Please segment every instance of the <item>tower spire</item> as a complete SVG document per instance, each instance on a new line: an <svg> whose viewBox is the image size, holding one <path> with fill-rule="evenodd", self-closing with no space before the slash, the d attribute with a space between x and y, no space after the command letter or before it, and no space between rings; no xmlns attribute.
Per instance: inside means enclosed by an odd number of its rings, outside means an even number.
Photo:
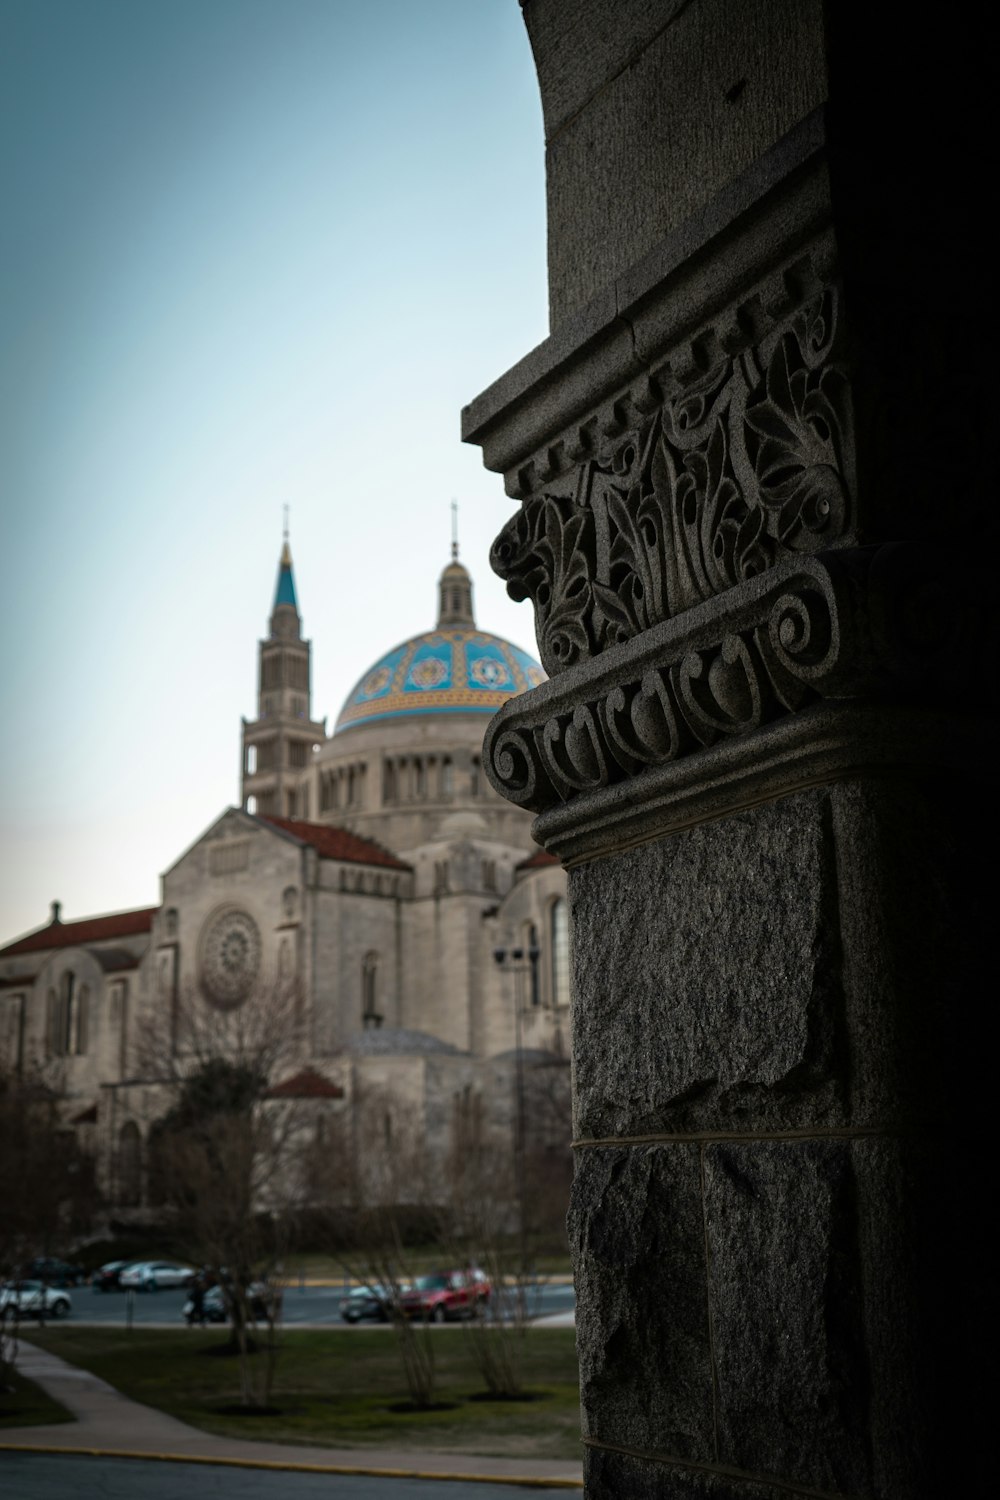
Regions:
<svg viewBox="0 0 1000 1500"><path fill-rule="evenodd" d="M295 633L298 634L298 609L289 539L288 512L289 508L286 504L283 508L283 540L273 604L271 625L272 635L288 634L290 622L284 621L284 628L279 628L277 613L281 606L291 606L295 613Z"/></svg>
<svg viewBox="0 0 1000 1500"><path fill-rule="evenodd" d="M282 544L268 637L259 643L258 688L258 716L252 720L243 719L243 757L241 799L246 810L288 817L308 817L310 810L307 771L313 745L326 737L325 722L311 720L311 644L302 638L289 540L289 506L283 506Z"/></svg>
<svg viewBox="0 0 1000 1500"><path fill-rule="evenodd" d="M457 561L459 556L458 529L458 505L457 500L453 498L451 502L452 528L451 555L453 561Z"/></svg>

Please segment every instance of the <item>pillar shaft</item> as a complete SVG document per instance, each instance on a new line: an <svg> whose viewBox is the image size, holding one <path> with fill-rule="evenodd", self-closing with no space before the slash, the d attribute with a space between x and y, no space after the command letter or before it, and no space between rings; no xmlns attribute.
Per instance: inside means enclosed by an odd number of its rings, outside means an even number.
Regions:
<svg viewBox="0 0 1000 1500"><path fill-rule="evenodd" d="M992 1122L984 1014L993 981L985 881L995 841L987 773L992 512L985 499L987 400L984 267L973 240L987 207L977 185L983 44L969 22L923 30L910 23L882 48L853 6L813 1L523 0L547 125L551 337L464 410L464 431L519 504L491 556L513 597L531 601L547 683L509 703L489 725L483 761L498 791L536 813L535 836L567 865L573 924L576 1177L570 1223L577 1282L583 1421L589 1500L776 1500L787 1495L922 1500L987 1492L984 1309L990 1257L978 1200Z"/></svg>

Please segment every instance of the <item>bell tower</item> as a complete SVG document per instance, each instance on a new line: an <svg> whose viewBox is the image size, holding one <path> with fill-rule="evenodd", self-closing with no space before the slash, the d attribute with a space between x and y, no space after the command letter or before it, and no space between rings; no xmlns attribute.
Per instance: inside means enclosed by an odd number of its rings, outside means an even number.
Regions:
<svg viewBox="0 0 1000 1500"><path fill-rule="evenodd" d="M312 745L327 738L325 721L311 720L311 643L302 638L286 518L268 638L259 642L258 711L256 719L242 721L241 804L246 810L286 817L309 818L307 769L310 763Z"/></svg>

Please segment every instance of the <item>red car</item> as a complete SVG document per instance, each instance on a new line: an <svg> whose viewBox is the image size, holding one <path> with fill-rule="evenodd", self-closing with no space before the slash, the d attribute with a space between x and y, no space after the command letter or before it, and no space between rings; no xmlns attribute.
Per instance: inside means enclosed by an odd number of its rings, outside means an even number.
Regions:
<svg viewBox="0 0 1000 1500"><path fill-rule="evenodd" d="M488 1304L491 1288L485 1274L475 1268L427 1275L416 1278L412 1288L402 1295L401 1305L406 1316L412 1318L419 1317L438 1323L450 1320L476 1316Z"/></svg>

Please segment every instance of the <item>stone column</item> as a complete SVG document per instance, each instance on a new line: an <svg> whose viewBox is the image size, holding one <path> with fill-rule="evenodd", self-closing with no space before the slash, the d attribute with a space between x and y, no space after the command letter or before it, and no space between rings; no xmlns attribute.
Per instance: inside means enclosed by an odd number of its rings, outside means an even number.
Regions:
<svg viewBox="0 0 1000 1500"><path fill-rule="evenodd" d="M872 11L809 0L521 0L541 86L548 174L551 337L464 410L464 432L520 504L491 559L516 599L531 599L547 684L510 702L490 724L483 757L497 790L537 814L535 836L567 865L573 918L576 1177L570 1223L575 1258L587 1492L591 1500L776 1500L789 1496L967 1500L990 1492L984 1293L995 1255L985 1183L992 1066L986 1026L994 1004L988 874L996 847L987 767L990 511L986 505L986 273L974 240L984 196L976 181L985 113L984 46L963 11L925 26L900 13L892 45L866 30Z"/></svg>

